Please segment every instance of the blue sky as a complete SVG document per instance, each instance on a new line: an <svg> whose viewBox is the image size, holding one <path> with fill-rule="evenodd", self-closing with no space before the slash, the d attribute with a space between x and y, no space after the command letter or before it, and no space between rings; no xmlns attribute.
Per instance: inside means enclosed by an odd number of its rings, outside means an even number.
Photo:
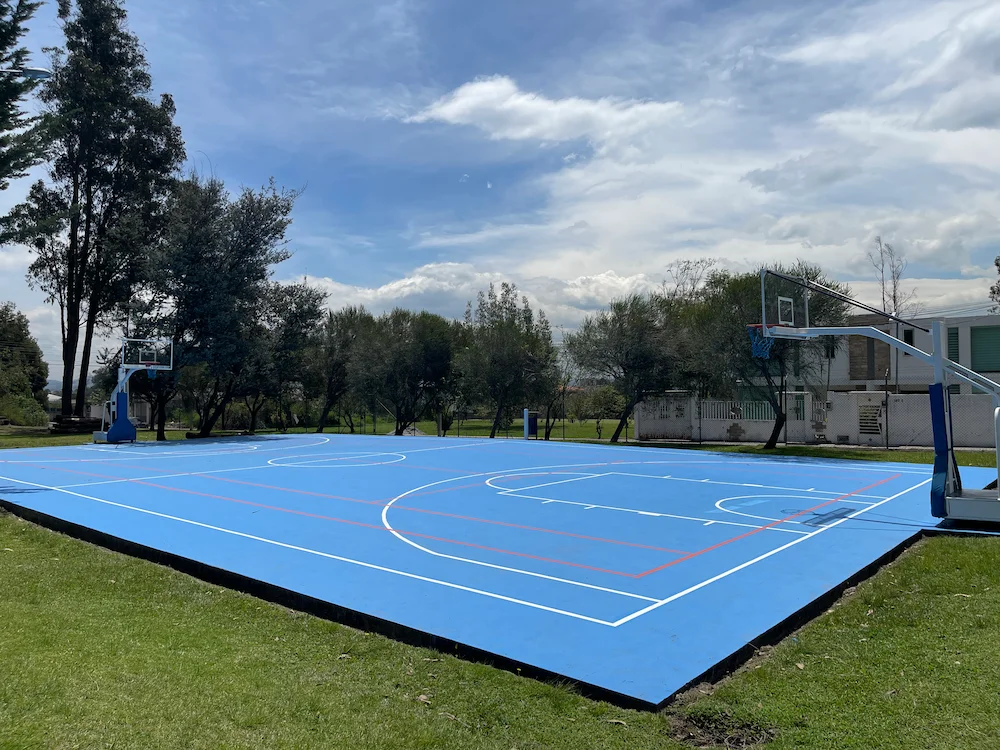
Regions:
<svg viewBox="0 0 1000 750"><path fill-rule="evenodd" d="M285 187L303 189L290 235L296 256L278 270L278 278L309 278L329 291L331 306L361 302L378 311L402 304L458 317L471 297L491 280L512 279L560 325L571 326L615 295L658 287L671 261L706 256L738 271L769 261L814 260L869 300L874 292L865 252L878 234L906 253L911 281L926 309L985 301L1000 246L1000 0L759 2L544 0L476 3L465 0L137 0L127 3L131 27L145 44L156 90L174 94L192 168L214 172L233 187L263 185L272 174ZM10 282L4 293L28 312L50 362L58 362L58 320L21 281L28 262L26 250L0 250L0 270ZM41 8L27 43L34 49L61 42L53 2ZM27 179L0 196L0 210L22 198Z"/></svg>

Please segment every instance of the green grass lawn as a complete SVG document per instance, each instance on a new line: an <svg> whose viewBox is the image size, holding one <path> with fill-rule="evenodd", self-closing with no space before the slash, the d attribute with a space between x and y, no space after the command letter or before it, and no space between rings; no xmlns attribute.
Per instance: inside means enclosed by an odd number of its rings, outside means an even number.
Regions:
<svg viewBox="0 0 1000 750"><path fill-rule="evenodd" d="M566 422L564 426L561 421L557 422L551 433L551 439L562 439L565 430L565 439L597 439L596 420ZM458 437L460 432L462 437L488 437L493 423L485 419L475 419L465 420L460 425L456 420L448 432L448 437ZM523 438L523 420L518 419L513 421L509 429L498 432L499 437ZM437 435L436 422L427 420L417 422L415 426L427 435ZM607 441L613 433L618 420L602 420L602 439ZM544 420L539 420L539 432L544 435ZM626 438L623 432L622 441Z"/></svg>
<svg viewBox="0 0 1000 750"><path fill-rule="evenodd" d="M48 433L46 428L0 428L0 449L40 447L87 444L92 442L91 434L67 435L52 435ZM155 440L156 435L155 431L145 430L139 430L138 439L142 441L150 441ZM172 430L165 433L168 440L181 440L185 438L185 430Z"/></svg>
<svg viewBox="0 0 1000 750"><path fill-rule="evenodd" d="M583 698L570 688L542 683L426 649L415 648L295 612L51 532L0 513L0 748L159 747L486 748L508 749L657 748L669 750L693 746L677 738L693 735L702 746L742 747L745 740L770 739L769 748L1000 748L1000 539L940 537L922 542L827 613L717 686L692 690L671 708L659 713L631 711Z"/></svg>
<svg viewBox="0 0 1000 750"><path fill-rule="evenodd" d="M766 456L791 456L836 459L932 464L934 457L932 450L922 449L889 449L857 447L827 446L780 446L773 450L764 450L760 444L729 444L653 443L638 443L644 447L678 448ZM996 467L996 452L992 450L957 450L956 459L961 466Z"/></svg>

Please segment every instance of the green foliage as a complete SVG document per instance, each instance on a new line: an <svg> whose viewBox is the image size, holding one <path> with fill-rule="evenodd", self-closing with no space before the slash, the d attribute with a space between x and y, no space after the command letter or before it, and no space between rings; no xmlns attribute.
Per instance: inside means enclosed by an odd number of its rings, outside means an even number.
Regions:
<svg viewBox="0 0 1000 750"><path fill-rule="evenodd" d="M492 283L487 292L480 292L475 308L470 304L466 313L462 346L458 364L462 377L462 397L468 403L488 403L494 414L494 423L490 437L494 437L508 411L534 400L543 391L547 372L553 365L555 355L549 323L542 312L535 316L524 296L519 299L516 287L506 282L501 285L499 294Z"/></svg>
<svg viewBox="0 0 1000 750"><path fill-rule="evenodd" d="M9 302L0 305L0 415L16 425L38 426L48 423L46 388L48 369L36 340L31 336L28 319Z"/></svg>
<svg viewBox="0 0 1000 750"><path fill-rule="evenodd" d="M690 342L687 349L699 351L695 372L716 374L703 377L703 382L712 383L716 395L733 396L738 382L754 390L757 396L769 401L776 415L775 427L766 447L774 448L786 418L784 408L788 376L795 370L804 375L826 365L830 343L822 338L805 341L776 340L768 360L753 358L746 330L746 324L761 321L761 278L759 272L737 274L716 270L709 274L703 289L684 318L685 325L677 327L678 335ZM847 324L848 305L827 296L814 295L810 303L811 326L838 326ZM850 293L847 287L827 278L819 266L801 261L791 267L775 266L771 270L822 284L845 294ZM799 290L790 282L778 280L768 289L775 295L798 296Z"/></svg>
<svg viewBox="0 0 1000 750"><path fill-rule="evenodd" d="M232 200L221 181L192 176L175 184L169 202L170 220L155 256L148 286L149 299L137 325L145 332L175 341L175 365L183 382L177 384L189 406L197 404L201 432L208 435L234 398L262 394L280 397L301 369L307 334L318 321L323 294L302 285L279 286L271 281L274 266L289 257L285 235L297 193L277 189L273 180L257 192L246 187Z"/></svg>
<svg viewBox="0 0 1000 750"><path fill-rule="evenodd" d="M35 399L28 395L6 392L8 393L0 393L0 415L8 420L11 424L25 426L47 426L49 421L47 412ZM2 377L0 377L0 392L4 386Z"/></svg>
<svg viewBox="0 0 1000 750"><path fill-rule="evenodd" d="M587 318L578 331L565 337L566 349L582 372L610 382L622 397L622 406L618 413L619 422L611 441L616 443L634 408L648 396L660 392L670 385L674 373L675 349L656 297L651 296L632 295L612 302L607 309Z"/></svg>
<svg viewBox="0 0 1000 750"><path fill-rule="evenodd" d="M58 7L66 48L49 50L53 61L53 76L40 90L53 133L47 181L35 183L26 201L14 209L6 236L24 242L36 250L29 276L61 310L63 338L63 413L71 412L72 388L82 327L81 375L89 373L93 336L99 326L113 323L147 272L150 249L157 243L164 220L165 198L185 153L179 130L173 123L175 108L169 95L151 100L151 80L139 40L127 29L126 14L118 0L59 0ZM87 377L80 377L75 412L82 415Z"/></svg>
<svg viewBox="0 0 1000 750"><path fill-rule="evenodd" d="M368 325L363 345L355 349L352 365L354 381L359 391L388 407L395 417L395 433L400 435L436 401L450 379L452 363L452 327L444 318L427 312L416 313L397 309L374 320Z"/></svg>
<svg viewBox="0 0 1000 750"><path fill-rule="evenodd" d="M596 387L589 395L590 405L590 413L593 418L602 419L614 418L620 416L625 406L625 399L617 389L609 385Z"/></svg>
<svg viewBox="0 0 1000 750"><path fill-rule="evenodd" d="M43 361L40 347L30 332L29 322L26 316L18 311L12 302L0 304L0 393L18 393L34 398L42 407L46 405L45 389L48 377L48 365ZM18 385L12 384L16 378Z"/></svg>
<svg viewBox="0 0 1000 750"><path fill-rule="evenodd" d="M364 344L363 333L373 327L373 318L364 308L352 306L336 311L329 310L308 338L304 369L304 382L307 394L318 397L320 405L316 432L324 432L331 409L342 401L351 388L351 362L357 360L356 346ZM353 413L355 404L350 404L348 411Z"/></svg>
<svg viewBox="0 0 1000 750"><path fill-rule="evenodd" d="M266 290L263 310L247 335L252 338L254 345L248 353L237 386L238 393L243 397L250 414L249 430L255 431L257 415L266 398L277 401L278 422L283 426L293 421L292 407L309 376L305 366L308 354L307 344L322 316L321 308L325 298L324 293L305 284L270 284Z"/></svg>
<svg viewBox="0 0 1000 750"><path fill-rule="evenodd" d="M44 118L29 117L23 107L24 98L39 85L37 81L13 75L0 75L0 192L8 189L10 180L26 176L29 169L44 158L48 135ZM0 0L0 58L5 68L20 69L30 64L28 50L18 45L27 29L26 24L31 20L41 3L30 0Z"/></svg>

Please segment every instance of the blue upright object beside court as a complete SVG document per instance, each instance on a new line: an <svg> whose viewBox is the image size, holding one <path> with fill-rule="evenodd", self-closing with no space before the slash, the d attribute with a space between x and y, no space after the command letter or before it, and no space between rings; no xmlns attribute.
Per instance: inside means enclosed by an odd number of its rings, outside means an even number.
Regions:
<svg viewBox="0 0 1000 750"><path fill-rule="evenodd" d="M209 442L63 447L0 452L0 496L4 502L311 597L654 706L935 523L928 504L934 468L920 465L750 457L718 453L521 441L317 435L243 438ZM974 470L965 470L967 480L980 479Z"/></svg>

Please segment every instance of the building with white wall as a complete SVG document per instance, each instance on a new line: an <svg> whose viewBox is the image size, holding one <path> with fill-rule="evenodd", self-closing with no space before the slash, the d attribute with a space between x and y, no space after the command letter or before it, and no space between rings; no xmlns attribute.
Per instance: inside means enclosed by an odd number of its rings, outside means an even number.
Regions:
<svg viewBox="0 0 1000 750"><path fill-rule="evenodd" d="M851 336L841 342L830 365L829 391L843 391L887 390L898 393L926 393L928 384L933 382L932 367L879 341L860 336ZM943 319L946 355L951 360L1000 382L1000 315L982 315ZM852 320L853 325L872 325L924 351L932 351L931 333L884 321L876 316L860 316ZM954 384L952 393L970 394L974 392L972 386ZM933 319L917 319L912 322L930 330Z"/></svg>
<svg viewBox="0 0 1000 750"><path fill-rule="evenodd" d="M807 370L791 366L786 404L787 421L781 440L791 443L822 442L886 447L931 446L932 440L928 385L934 381L932 367L886 344L863 336L841 337L831 358ZM635 414L635 438L738 442L763 442L774 424L774 411L755 389L746 389L735 401L703 400L686 391L674 391L640 405ZM944 319L944 341L947 357L1000 383L1000 316L985 315ZM954 445L981 448L992 447L995 440L992 397L967 384L951 384ZM872 325L924 351L931 351L931 319L913 321L925 331L891 323L876 315L852 318L852 326Z"/></svg>

